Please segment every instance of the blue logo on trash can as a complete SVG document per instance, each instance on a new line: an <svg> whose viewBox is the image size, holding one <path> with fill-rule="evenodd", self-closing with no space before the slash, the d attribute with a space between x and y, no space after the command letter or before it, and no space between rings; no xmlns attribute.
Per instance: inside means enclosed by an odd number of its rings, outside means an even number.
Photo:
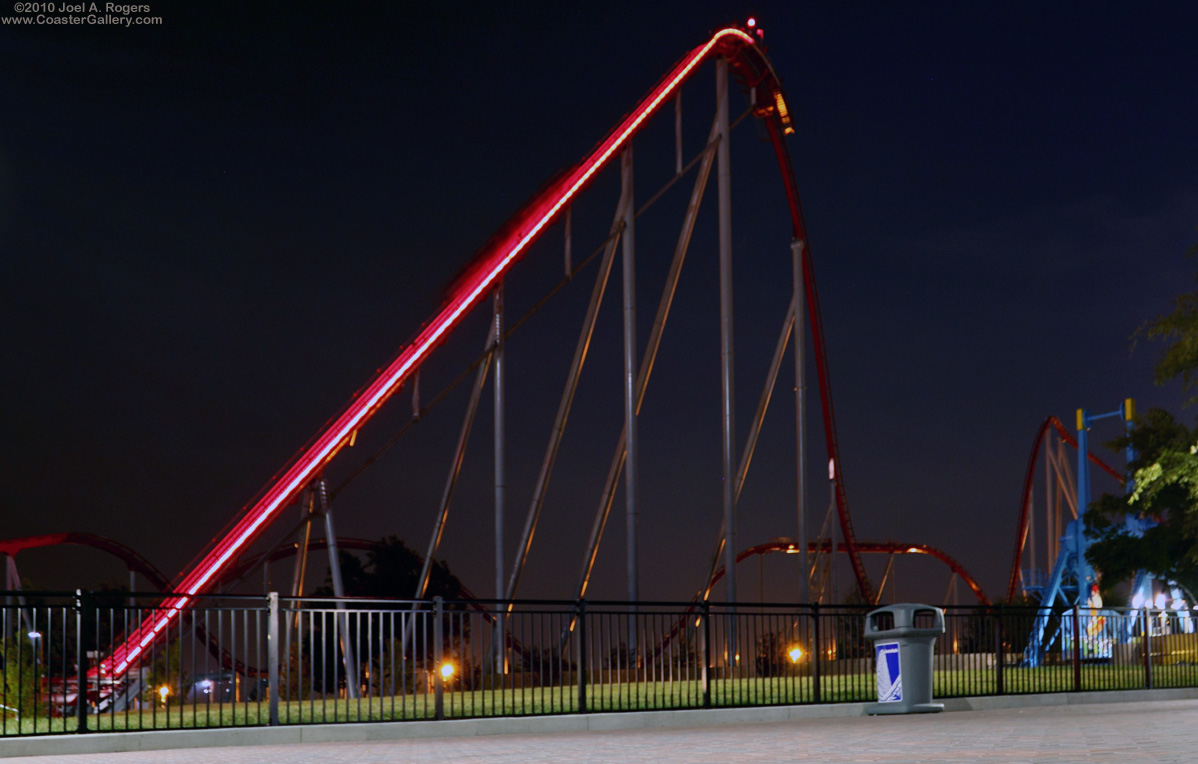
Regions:
<svg viewBox="0 0 1198 764"><path fill-rule="evenodd" d="M878 703L898 702L902 701L902 685L898 642L884 642L875 644Z"/></svg>

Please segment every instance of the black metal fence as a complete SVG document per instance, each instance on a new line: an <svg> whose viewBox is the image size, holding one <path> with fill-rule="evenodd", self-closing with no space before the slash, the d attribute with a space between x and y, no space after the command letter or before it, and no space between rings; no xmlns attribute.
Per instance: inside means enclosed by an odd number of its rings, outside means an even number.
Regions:
<svg viewBox="0 0 1198 764"><path fill-rule="evenodd" d="M459 718L869 701L877 697L872 645L864 638L867 607L794 605L658 603L341 600L252 596L195 597L182 611L160 611L161 596L81 592L73 593L6 593L0 620L0 735ZM936 698L1005 694L1198 686L1198 637L1191 611L1171 610L947 608L945 633L934 646L933 691ZM166 620L161 632L121 672L107 656L151 616Z"/></svg>

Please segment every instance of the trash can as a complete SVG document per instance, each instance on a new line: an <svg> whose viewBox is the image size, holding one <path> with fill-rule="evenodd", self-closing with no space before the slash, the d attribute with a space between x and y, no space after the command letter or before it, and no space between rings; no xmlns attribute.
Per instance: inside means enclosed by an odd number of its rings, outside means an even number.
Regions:
<svg viewBox="0 0 1198 764"><path fill-rule="evenodd" d="M874 610L867 615L865 636L874 644L878 702L867 706L866 711L870 715L885 714L927 713L944 711L944 704L932 703L932 658L935 640L945 632L943 611L935 607L918 604L897 604Z"/></svg>

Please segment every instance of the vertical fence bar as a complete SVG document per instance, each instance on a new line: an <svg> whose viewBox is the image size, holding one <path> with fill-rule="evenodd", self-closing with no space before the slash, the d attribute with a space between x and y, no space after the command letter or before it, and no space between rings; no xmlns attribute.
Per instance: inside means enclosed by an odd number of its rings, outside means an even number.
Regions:
<svg viewBox="0 0 1198 764"><path fill-rule="evenodd" d="M279 726L279 695L281 691L279 665L279 601L277 592L268 593L267 640L268 684L267 690L269 694L269 726Z"/></svg>
<svg viewBox="0 0 1198 764"><path fill-rule="evenodd" d="M577 707L578 713L587 713L587 694L586 649L586 600L579 599L575 606L575 622L577 626L576 646L577 698Z"/></svg>
<svg viewBox="0 0 1198 764"><path fill-rule="evenodd" d="M1004 680L1005 654L1003 638L1002 617L1001 611L991 611L994 622L996 672L995 679L995 693L1001 695L1005 693Z"/></svg>
<svg viewBox="0 0 1198 764"><path fill-rule="evenodd" d="M1153 689L1154 684L1151 655L1151 617L1149 608L1145 607L1143 614L1143 659L1145 674L1145 685L1147 689Z"/></svg>
<svg viewBox="0 0 1198 764"><path fill-rule="evenodd" d="M709 626L710 614L710 604L704 600L700 605L701 630L702 650L701 683L704 708L711 708L711 686L710 667L712 654L710 640L711 631Z"/></svg>
<svg viewBox="0 0 1198 764"><path fill-rule="evenodd" d="M434 704L434 713L437 720L444 720L444 685L440 669L443 659L443 626L442 622L443 608L443 599L437 595L434 599L434 621L433 625L434 655L434 665L432 669L435 695Z"/></svg>
<svg viewBox="0 0 1198 764"><path fill-rule="evenodd" d="M1073 644L1072 649L1074 692L1081 692L1081 654L1080 631L1080 613L1078 605L1075 604L1072 609L1072 622Z"/></svg>
<svg viewBox="0 0 1198 764"><path fill-rule="evenodd" d="M77 674L76 719L76 733L88 733L87 674L88 670L87 663L86 638L88 621L88 609L91 605L89 593L76 589L76 627L77 641L76 652Z"/></svg>
<svg viewBox="0 0 1198 764"><path fill-rule="evenodd" d="M817 704L822 702L822 684L821 679L822 645L819 602L812 603L813 640L812 663L812 680L813 702Z"/></svg>

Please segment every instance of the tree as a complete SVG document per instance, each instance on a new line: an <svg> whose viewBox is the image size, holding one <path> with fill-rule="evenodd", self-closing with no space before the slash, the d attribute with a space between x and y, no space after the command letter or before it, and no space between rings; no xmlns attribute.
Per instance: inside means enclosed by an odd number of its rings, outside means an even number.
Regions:
<svg viewBox="0 0 1198 764"><path fill-rule="evenodd" d="M1178 295L1174 300L1174 308L1171 313L1159 315L1154 321L1142 327L1136 334L1155 340L1166 340L1170 343L1162 350L1155 368L1155 380L1158 385L1163 385L1180 377L1184 390L1193 391L1198 387L1198 291ZM1198 258L1198 244L1189 249L1189 256ZM1187 406L1198 401L1198 396L1193 396L1186 402Z"/></svg>
<svg viewBox="0 0 1198 764"><path fill-rule="evenodd" d="M396 601L388 607L395 613L416 613L415 620L363 617L360 612L340 617L344 626L338 627L338 612L328 607L309 623L312 631L304 639L303 652L308 656L309 684L324 689L347 684L339 646L341 628L347 629L359 672L357 683L367 691L394 693L397 686L412 691L425 683L425 674L419 672L432 665L435 647L429 606ZM399 600L413 600L424 560L398 537L391 535L374 542L365 560L344 551L339 554L344 591L347 596ZM466 606L453 601L468 598L463 585L443 561L430 566L428 587L424 599L440 596L447 601L442 618L442 651L458 665L460 687L477 680L477 668L469 663L471 654L465 647L471 635L471 621ZM325 583L314 592L316 596L333 596L331 571L327 572ZM389 608L371 604L371 612Z"/></svg>
<svg viewBox="0 0 1198 764"><path fill-rule="evenodd" d="M1086 557L1104 575L1104 588L1133 577L1138 570L1146 570L1159 577L1174 580L1193 591L1198 591L1198 429L1190 429L1163 410L1155 409L1136 419L1134 432L1108 444L1117 449L1133 446L1138 457L1129 465L1135 483L1128 496L1103 495L1087 512L1087 533L1095 540L1090 546ZM1136 335L1166 342L1155 367L1155 380L1160 386L1179 378L1185 391L1198 390L1198 290L1175 297L1173 310L1142 327ZM1139 536L1128 532L1122 518L1129 516L1156 522ZM1190 257L1198 257L1198 245L1189 250ZM1198 401L1197 394L1187 401L1186 406Z"/></svg>
<svg viewBox="0 0 1198 764"><path fill-rule="evenodd" d="M1191 430L1163 410L1153 408L1144 417L1137 417L1135 431L1108 444L1121 450L1131 444L1138 456L1129 466L1134 482L1133 491L1128 496L1105 494L1087 510L1087 533L1096 540L1089 547L1087 558L1103 575L1104 589L1131 578L1141 569L1160 577L1174 580L1198 592L1198 457L1195 453L1198 429ZM1139 537L1128 532L1122 519L1128 515L1156 522Z"/></svg>
<svg viewBox="0 0 1198 764"><path fill-rule="evenodd" d="M358 557L343 551L339 555L344 591L347 596L410 599L415 597L423 562L423 558L393 534L374 542L364 562ZM429 572L429 580L425 598L439 596L447 600L465 599L463 585L443 561L434 561ZM316 591L317 595L332 596L331 572L328 572L323 586Z"/></svg>

